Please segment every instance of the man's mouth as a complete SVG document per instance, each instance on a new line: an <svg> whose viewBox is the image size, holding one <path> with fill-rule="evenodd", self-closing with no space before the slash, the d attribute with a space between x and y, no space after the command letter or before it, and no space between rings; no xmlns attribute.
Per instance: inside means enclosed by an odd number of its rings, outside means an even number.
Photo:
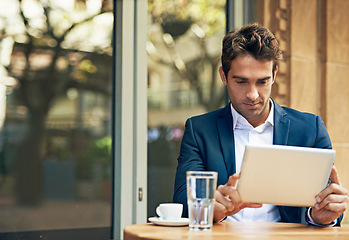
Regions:
<svg viewBox="0 0 349 240"><path fill-rule="evenodd" d="M246 105L250 107L254 107L259 105L260 103L261 102L258 102L254 103L243 103Z"/></svg>

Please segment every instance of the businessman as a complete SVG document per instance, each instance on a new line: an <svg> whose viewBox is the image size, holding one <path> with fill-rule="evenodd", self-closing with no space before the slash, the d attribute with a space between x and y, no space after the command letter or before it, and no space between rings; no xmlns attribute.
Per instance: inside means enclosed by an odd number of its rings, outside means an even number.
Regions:
<svg viewBox="0 0 349 240"><path fill-rule="evenodd" d="M303 113L293 109L279 106L270 96L271 92L278 70L278 61L282 59L282 54L278 43L270 30L255 23L244 26L240 29L229 33L224 37L221 58L222 65L219 69L220 78L226 87L230 101L226 107L198 116L190 118L186 121L186 126L181 145L175 181L175 190L173 200L184 205L184 216L188 216L186 185L186 171L218 171L218 186L215 193L216 202L214 212L214 221L253 221L276 222L290 222L308 224L319 226L339 226L348 202L347 190L341 186L336 168L332 168L329 185L315 197L316 203L312 208L280 206L269 204L243 203L236 188L246 143L284 145L323 148L332 148L330 138L321 117L308 113Z"/></svg>

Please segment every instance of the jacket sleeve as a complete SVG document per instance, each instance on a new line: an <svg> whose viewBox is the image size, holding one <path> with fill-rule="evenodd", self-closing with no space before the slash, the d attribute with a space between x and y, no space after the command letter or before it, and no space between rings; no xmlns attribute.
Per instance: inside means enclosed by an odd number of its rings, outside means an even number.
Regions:
<svg viewBox="0 0 349 240"><path fill-rule="evenodd" d="M191 171L201 171L205 170L202 158L202 155L196 140L195 135L194 127L191 119L187 119L185 126L185 131L182 140L180 149L180 153L178 159L177 171L176 171L174 192L173 201L174 202L183 204L183 217L187 217L188 215L187 199L186 176L186 172L190 170Z"/></svg>
<svg viewBox="0 0 349 240"><path fill-rule="evenodd" d="M316 138L315 145L314 147L321 148L331 148L332 150L332 146L330 138L325 126L325 125L321 117L317 116L316 118L317 128L317 134ZM337 220L335 226L340 226L343 218L343 213ZM330 178L329 181L330 183Z"/></svg>
<svg viewBox="0 0 349 240"><path fill-rule="evenodd" d="M325 125L321 117L320 116L316 116L316 126L317 132L314 145L315 148L327 148L332 149L332 146L330 138L325 126Z"/></svg>

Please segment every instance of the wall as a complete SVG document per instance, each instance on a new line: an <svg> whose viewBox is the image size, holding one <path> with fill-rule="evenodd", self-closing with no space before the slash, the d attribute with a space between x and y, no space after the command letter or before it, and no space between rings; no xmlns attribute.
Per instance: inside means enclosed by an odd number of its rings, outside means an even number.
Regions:
<svg viewBox="0 0 349 240"><path fill-rule="evenodd" d="M349 126L347 122L349 118L349 36L349 29L346 24L349 20L349 15L346 13L349 8L349 1L335 0L328 0L323 2L325 9L322 17L327 20L324 22L326 29L326 43L325 47L326 54L324 66L326 91L325 92L325 102L326 124L333 143L333 147L337 152L335 163L339 171L342 183L349 190L349 172L347 170L349 166ZM349 224L349 212L344 217L344 223Z"/></svg>

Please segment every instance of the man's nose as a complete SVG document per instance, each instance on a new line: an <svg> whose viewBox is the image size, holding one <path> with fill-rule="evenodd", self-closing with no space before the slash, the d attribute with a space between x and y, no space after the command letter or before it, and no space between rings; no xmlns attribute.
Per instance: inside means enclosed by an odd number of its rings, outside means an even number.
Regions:
<svg viewBox="0 0 349 240"><path fill-rule="evenodd" d="M247 94L247 98L251 100L252 101L256 100L257 99L259 95L258 92L258 88L257 90L256 86L251 86L248 91Z"/></svg>

